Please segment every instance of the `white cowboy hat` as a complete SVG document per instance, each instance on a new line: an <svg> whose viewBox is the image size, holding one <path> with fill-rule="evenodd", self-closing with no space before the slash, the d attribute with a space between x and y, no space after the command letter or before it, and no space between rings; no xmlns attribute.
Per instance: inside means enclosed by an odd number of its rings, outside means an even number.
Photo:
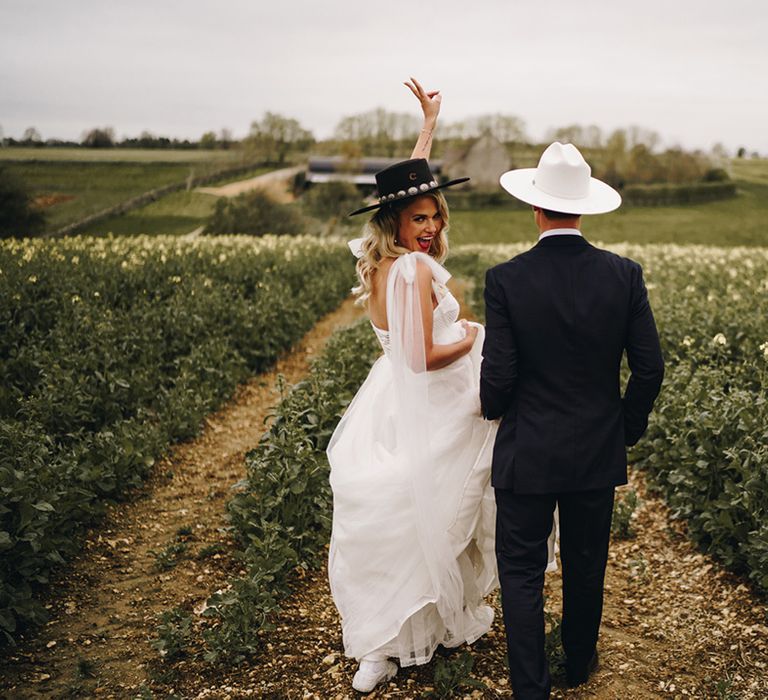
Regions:
<svg viewBox="0 0 768 700"><path fill-rule="evenodd" d="M536 168L517 169L503 173L500 177L500 185L513 196L531 205L554 211L579 215L604 213L617 209L621 203L621 196L614 188L591 176L591 169L577 148L571 144L564 144L554 141L543 153Z"/></svg>

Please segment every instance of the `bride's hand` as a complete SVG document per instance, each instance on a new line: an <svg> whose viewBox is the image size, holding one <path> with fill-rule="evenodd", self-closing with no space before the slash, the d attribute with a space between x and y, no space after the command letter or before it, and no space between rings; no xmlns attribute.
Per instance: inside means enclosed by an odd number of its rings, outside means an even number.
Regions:
<svg viewBox="0 0 768 700"><path fill-rule="evenodd" d="M461 319L460 322L465 332L465 337L469 337L471 340L471 345L474 345L475 340L478 334L478 328L475 324L471 324L465 319Z"/></svg>
<svg viewBox="0 0 768 700"><path fill-rule="evenodd" d="M411 76L410 81L405 81L404 83L416 97L419 101L424 115L424 123L433 127L437 120L441 104L441 96L438 91L425 91L418 81Z"/></svg>

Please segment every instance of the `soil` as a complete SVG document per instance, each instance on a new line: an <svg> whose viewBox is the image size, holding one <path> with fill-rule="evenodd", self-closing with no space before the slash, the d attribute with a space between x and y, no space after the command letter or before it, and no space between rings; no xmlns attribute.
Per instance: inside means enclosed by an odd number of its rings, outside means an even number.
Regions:
<svg viewBox="0 0 768 700"><path fill-rule="evenodd" d="M75 199L74 195L56 194L45 194L37 196L33 199L33 204L39 208L48 208L57 204Z"/></svg>
<svg viewBox="0 0 768 700"><path fill-rule="evenodd" d="M243 456L259 440L268 408L278 400L273 387L279 371L292 383L305 374L308 361L334 329L361 316L350 301L324 319L275 369L242 386L230 404L209 418L199 438L179 446L157 468L136 499L116 506L89 537L84 551L51 586L49 624L26 637L0 664L0 698L137 697L340 699L360 697L350 687L356 663L344 657L338 616L330 596L325 570L313 572L299 581L270 632L264 635L262 655L237 667L214 667L190 657L167 669L152 645L158 614L177 605L192 611L238 571L224 517L229 488L244 476ZM768 619L765 601L741 579L726 572L691 543L682 524L674 520L661 499L649 490L643 475L632 470L629 485L641 499L631 522L635 537L611 543L598 668L585 686L568 690L557 677L553 697L573 699L722 698L756 699L768 697ZM470 647L475 664L471 676L485 683L485 689L459 689L455 697L511 698L505 665L505 644L497 595L488 598L498 613L492 631ZM430 665L400 670L392 682L370 694L369 698L419 698L434 690L436 665L458 661L464 650L440 650ZM187 552L172 569L160 571L158 554L169 544L186 542ZM559 573L546 577L547 610L559 616ZM205 558L196 558L203 547L219 544L221 550Z"/></svg>

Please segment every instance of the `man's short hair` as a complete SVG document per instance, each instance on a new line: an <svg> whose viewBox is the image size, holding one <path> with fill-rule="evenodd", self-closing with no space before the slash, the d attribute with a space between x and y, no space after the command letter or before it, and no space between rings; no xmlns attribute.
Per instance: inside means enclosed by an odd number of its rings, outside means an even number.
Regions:
<svg viewBox="0 0 768 700"><path fill-rule="evenodd" d="M580 216L579 214L574 214L555 211L549 210L541 207L541 210L547 219L554 220L558 220L576 218Z"/></svg>

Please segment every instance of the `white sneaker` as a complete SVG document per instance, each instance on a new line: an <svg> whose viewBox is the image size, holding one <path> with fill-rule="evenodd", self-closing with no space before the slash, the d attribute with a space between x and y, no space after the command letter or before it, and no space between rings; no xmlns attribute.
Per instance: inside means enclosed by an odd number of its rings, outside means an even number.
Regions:
<svg viewBox="0 0 768 700"><path fill-rule="evenodd" d="M359 670L355 673L352 684L353 689L365 693L369 693L380 683L388 681L396 675L397 671L397 667L394 663L387 660L368 660L363 658L360 663Z"/></svg>

